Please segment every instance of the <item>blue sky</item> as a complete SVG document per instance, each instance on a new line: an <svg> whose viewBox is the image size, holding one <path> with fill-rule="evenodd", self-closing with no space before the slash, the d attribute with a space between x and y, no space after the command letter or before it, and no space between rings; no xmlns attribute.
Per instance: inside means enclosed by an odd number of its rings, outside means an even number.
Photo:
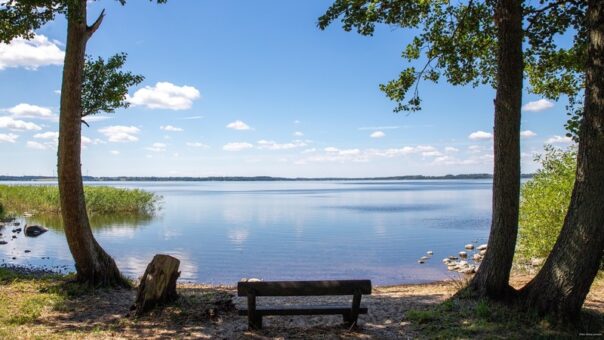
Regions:
<svg viewBox="0 0 604 340"><path fill-rule="evenodd" d="M130 108L89 120L90 127L83 126L83 174L97 176L245 176L264 175L288 177L430 175L492 172L493 89L486 87L453 87L444 83L422 83L423 110L415 113L393 113L394 104L379 91L378 85L394 78L405 65L400 53L412 36L410 32L386 26L379 27L372 38L343 31L337 24L321 32L316 26L317 19L329 5L331 1L208 1L182 0L156 5L143 1L130 1L124 8L112 0L102 0L89 5L90 22L104 7L108 13L103 24L88 44L88 55L108 57L119 52L129 53L126 69L146 76L145 81L129 92ZM56 139L58 128L59 94L66 29L65 19L60 17L39 30L34 41L17 40L0 46L0 154L0 175L52 175L56 173ZM527 93L524 98L522 129L523 173L534 172L533 155L541 151L545 142L561 146L569 145L563 126L566 119L563 102L553 103Z"/></svg>

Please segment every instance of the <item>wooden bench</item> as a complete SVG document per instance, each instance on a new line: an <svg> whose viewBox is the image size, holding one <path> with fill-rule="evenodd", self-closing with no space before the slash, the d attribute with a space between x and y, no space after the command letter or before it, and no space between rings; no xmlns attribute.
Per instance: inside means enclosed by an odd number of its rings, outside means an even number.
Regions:
<svg viewBox="0 0 604 340"><path fill-rule="evenodd" d="M248 315L248 329L262 329L262 316L271 315L342 315L344 321L350 325L355 325L359 314L366 314L368 309L360 305L362 294L369 295L372 289L370 280L331 280L327 281L269 281L247 282L238 282L238 296L247 298L247 309L239 309L239 315ZM257 307L256 302L256 297L263 296L267 297L300 296L327 296L330 295L353 295L352 305L306 305L290 306L292 305Z"/></svg>

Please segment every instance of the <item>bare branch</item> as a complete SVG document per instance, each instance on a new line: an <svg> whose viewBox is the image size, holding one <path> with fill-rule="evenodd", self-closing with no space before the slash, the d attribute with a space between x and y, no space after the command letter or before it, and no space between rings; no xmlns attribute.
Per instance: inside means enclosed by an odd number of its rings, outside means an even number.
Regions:
<svg viewBox="0 0 604 340"><path fill-rule="evenodd" d="M96 31L100 26L102 22L105 15L105 9L103 9L99 16L96 20L91 26L87 26L86 33L87 31L87 33L89 39Z"/></svg>

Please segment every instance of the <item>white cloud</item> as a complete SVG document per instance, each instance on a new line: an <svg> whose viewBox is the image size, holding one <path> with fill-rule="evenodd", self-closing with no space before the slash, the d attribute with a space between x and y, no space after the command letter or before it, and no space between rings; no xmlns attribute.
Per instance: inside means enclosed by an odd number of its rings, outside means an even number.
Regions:
<svg viewBox="0 0 604 340"><path fill-rule="evenodd" d="M555 135L547 139L545 143L548 144L569 144L573 143L573 141L570 137L564 136Z"/></svg>
<svg viewBox="0 0 604 340"><path fill-rule="evenodd" d="M193 101L200 97L200 92L195 88L191 86L178 86L168 82L159 82L154 86L147 86L136 91L131 97L127 95L128 102L136 106L144 106L150 109L159 109L182 110L191 108Z"/></svg>
<svg viewBox="0 0 604 340"><path fill-rule="evenodd" d="M253 148L253 145L249 143L243 142L231 142L233 143L228 143L223 146L223 150L228 151L240 151Z"/></svg>
<svg viewBox="0 0 604 340"><path fill-rule="evenodd" d="M522 106L522 110L524 111L528 111L535 112L541 111L554 107L554 103L546 99L540 99L536 101L529 102Z"/></svg>
<svg viewBox="0 0 604 340"><path fill-rule="evenodd" d="M8 44L0 43L0 70L8 68L15 68L22 67L31 70L35 70L40 67L50 65L62 65L64 60L64 52L60 49L59 44L55 41L50 41L45 35L36 35L30 40L19 38L14 39Z"/></svg>
<svg viewBox="0 0 604 340"><path fill-rule="evenodd" d="M186 145L190 147L199 148L209 148L209 146L200 142L187 142Z"/></svg>
<svg viewBox="0 0 604 340"><path fill-rule="evenodd" d="M0 133L0 143L5 142L11 143L15 143L17 138L19 137L18 135L10 133L8 134L4 134Z"/></svg>
<svg viewBox="0 0 604 340"><path fill-rule="evenodd" d="M13 130L34 130L38 131L42 129L41 127L34 123L22 121L23 120L17 120L11 117L5 116L1 117L0 118L0 128L7 128Z"/></svg>
<svg viewBox="0 0 604 340"><path fill-rule="evenodd" d="M490 133L483 131L479 131L481 130L473 132L468 136L469 139L474 140L488 140L493 138L493 135Z"/></svg>
<svg viewBox="0 0 604 340"><path fill-rule="evenodd" d="M521 131L520 135L524 138L530 138L538 135L534 132L530 130L523 130L525 131Z"/></svg>
<svg viewBox="0 0 604 340"><path fill-rule="evenodd" d="M112 150L111 149L110 154L115 155L119 155L120 153L120 151L116 150Z"/></svg>
<svg viewBox="0 0 604 340"><path fill-rule="evenodd" d="M40 150L44 150L48 149L48 145L44 144L34 141L27 141L26 143L26 147L31 149Z"/></svg>
<svg viewBox="0 0 604 340"><path fill-rule="evenodd" d="M339 149L334 147L326 147L324 150L325 152L330 153L334 153L339 151Z"/></svg>
<svg viewBox="0 0 604 340"><path fill-rule="evenodd" d="M165 152L167 147L167 145L163 143L155 142L157 143L153 143L152 146L145 148L148 150L154 152Z"/></svg>
<svg viewBox="0 0 604 340"><path fill-rule="evenodd" d="M240 120L236 120L236 121L230 123L225 126L228 128L238 130L249 130L251 129L247 124Z"/></svg>
<svg viewBox="0 0 604 340"><path fill-rule="evenodd" d="M110 126L97 130L101 133L107 137L109 142L133 142L138 141L137 135L140 131L140 129L134 126Z"/></svg>
<svg viewBox="0 0 604 340"><path fill-rule="evenodd" d="M304 136L304 133L300 131L297 131L292 134L297 137L301 137Z"/></svg>
<svg viewBox="0 0 604 340"><path fill-rule="evenodd" d="M381 138L385 137L385 133L382 131L376 131L370 134L371 139L372 138Z"/></svg>
<svg viewBox="0 0 604 340"><path fill-rule="evenodd" d="M298 148L307 146L307 145L304 141L298 140L293 141L289 143L285 143L281 144L274 142L276 141L261 140L257 142L257 144L259 149L278 150L284 150Z"/></svg>
<svg viewBox="0 0 604 340"><path fill-rule="evenodd" d="M473 153L478 153L482 152L483 148L481 146L477 145L471 145L469 146L468 147L468 152Z"/></svg>
<svg viewBox="0 0 604 340"><path fill-rule="evenodd" d="M57 140L59 137L59 133L57 132L47 131L47 132L35 134L33 137L39 139L44 139Z"/></svg>
<svg viewBox="0 0 604 340"><path fill-rule="evenodd" d="M33 118L49 118L53 117L51 109L25 103L21 103L7 110L8 112L12 114L16 117Z"/></svg>
<svg viewBox="0 0 604 340"><path fill-rule="evenodd" d="M450 153L460 152L458 148L447 146L449 147L445 147L445 152Z"/></svg>
<svg viewBox="0 0 604 340"><path fill-rule="evenodd" d="M313 153L317 151L317 149L315 148L308 148L310 149L306 149L301 152L301 153L305 154L309 153Z"/></svg>
<svg viewBox="0 0 604 340"><path fill-rule="evenodd" d="M185 131L181 128L170 125L166 125L164 126L160 126L160 129L164 131L175 132L180 132Z"/></svg>
<svg viewBox="0 0 604 340"><path fill-rule="evenodd" d="M203 116L202 115L199 115L195 116L191 116L179 118L182 120L198 120L203 118Z"/></svg>

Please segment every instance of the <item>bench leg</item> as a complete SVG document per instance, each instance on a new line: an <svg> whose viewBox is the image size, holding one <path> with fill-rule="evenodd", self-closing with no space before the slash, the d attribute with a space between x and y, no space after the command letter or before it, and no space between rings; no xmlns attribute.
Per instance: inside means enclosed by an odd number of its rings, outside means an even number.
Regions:
<svg viewBox="0 0 604 340"><path fill-rule="evenodd" d="M248 318L248 328L251 330L258 330L262 329L262 316L260 315L255 315L252 317Z"/></svg>

